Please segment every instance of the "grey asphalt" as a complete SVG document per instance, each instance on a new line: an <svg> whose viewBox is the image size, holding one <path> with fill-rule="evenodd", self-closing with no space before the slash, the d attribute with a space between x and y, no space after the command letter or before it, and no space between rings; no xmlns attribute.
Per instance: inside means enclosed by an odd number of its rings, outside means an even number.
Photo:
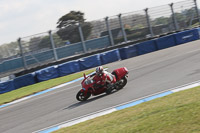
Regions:
<svg viewBox="0 0 200 133"><path fill-rule="evenodd" d="M110 95L103 95L95 97L91 97L87 102L78 102L75 97L80 88L80 81L45 94L37 96L22 102L0 109L0 133L29 133L35 131L69 120L113 106L136 99L146 96L185 84L190 83L194 81L200 80L200 40L162 50L144 55L121 61L105 65L109 68L110 73L114 68L124 67L124 66L128 68L130 72L129 73L128 83L126 87L121 90L114 93Z"/></svg>

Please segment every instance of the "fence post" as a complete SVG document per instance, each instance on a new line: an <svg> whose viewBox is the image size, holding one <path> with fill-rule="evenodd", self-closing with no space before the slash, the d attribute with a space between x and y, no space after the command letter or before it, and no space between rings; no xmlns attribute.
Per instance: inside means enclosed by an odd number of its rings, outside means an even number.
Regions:
<svg viewBox="0 0 200 133"><path fill-rule="evenodd" d="M118 15L119 19L120 25L124 39L125 42L127 42L127 37L123 24L121 16L121 14Z"/></svg>
<svg viewBox="0 0 200 133"><path fill-rule="evenodd" d="M200 19L199 10L197 5L197 1L195 0L194 0L195 8L199 22L199 26L200 24Z"/></svg>
<svg viewBox="0 0 200 133"><path fill-rule="evenodd" d="M178 29L178 27L175 15L173 7L173 3L170 4L172 15L173 22L176 32Z"/></svg>
<svg viewBox="0 0 200 133"><path fill-rule="evenodd" d="M114 43L112 33L110 29L108 18L107 16L105 19L107 30L109 34L110 41L112 46L114 46Z"/></svg>
<svg viewBox="0 0 200 133"><path fill-rule="evenodd" d="M82 24L78 23L78 27L81 40L84 52L85 54L87 51L85 43L83 34L81 25Z"/></svg>
<svg viewBox="0 0 200 133"><path fill-rule="evenodd" d="M52 47L54 56L54 58L57 62L58 58L57 53L55 47L55 45L52 34L52 31L50 29L49 34L49 35Z"/></svg>
<svg viewBox="0 0 200 133"><path fill-rule="evenodd" d="M148 8L146 8L145 11L146 16L147 24L148 25L151 36L152 38L154 35L153 30L151 25L148 13Z"/></svg>
<svg viewBox="0 0 200 133"><path fill-rule="evenodd" d="M21 42L21 38L20 38L16 41L18 41L18 43L20 51L22 58L25 71L26 69L27 71L27 65L25 57L22 46Z"/></svg>

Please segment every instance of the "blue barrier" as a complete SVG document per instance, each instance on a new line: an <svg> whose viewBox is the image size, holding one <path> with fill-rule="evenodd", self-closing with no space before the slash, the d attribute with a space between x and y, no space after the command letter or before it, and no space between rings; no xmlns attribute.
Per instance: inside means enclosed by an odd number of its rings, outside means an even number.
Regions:
<svg viewBox="0 0 200 133"><path fill-rule="evenodd" d="M175 34L174 33L177 44L181 44L189 42L196 40L200 39L199 38L199 36L198 29L191 29L193 30L189 30L181 32Z"/></svg>
<svg viewBox="0 0 200 133"><path fill-rule="evenodd" d="M0 84L0 94L2 94L10 91L15 90L15 89L14 85L13 80L8 80L10 81L2 82Z"/></svg>
<svg viewBox="0 0 200 133"><path fill-rule="evenodd" d="M199 37L200 39L200 28L196 28L198 31Z"/></svg>
<svg viewBox="0 0 200 133"><path fill-rule="evenodd" d="M156 41L155 39L158 50L164 49L167 48L172 47L176 45L177 45L175 38L175 36L173 35L168 35L170 36L166 36L156 39Z"/></svg>
<svg viewBox="0 0 200 133"><path fill-rule="evenodd" d="M117 49L109 51L108 51L101 54L100 53L101 63L102 65L117 61L118 61L122 58L120 58L119 50Z"/></svg>
<svg viewBox="0 0 200 133"><path fill-rule="evenodd" d="M31 74L22 75L24 76L17 77L13 80L15 88L16 89L26 86L31 85L36 83L35 74L36 73L29 73Z"/></svg>
<svg viewBox="0 0 200 133"><path fill-rule="evenodd" d="M58 65L58 72L60 76L64 76L72 73L79 72L80 70L80 69L78 61L72 61L70 62L69 62Z"/></svg>
<svg viewBox="0 0 200 133"><path fill-rule="evenodd" d="M59 77L59 72L58 74L57 66L53 66L49 67L36 71L36 75L38 83L39 82L44 81L55 78Z"/></svg>
<svg viewBox="0 0 200 133"><path fill-rule="evenodd" d="M136 45L136 50L137 48L138 55L142 55L148 53L153 52L157 50L157 46L156 45L155 40L151 40L149 41L143 42Z"/></svg>
<svg viewBox="0 0 200 133"><path fill-rule="evenodd" d="M87 69L101 65L100 55L98 54L96 55L90 56L85 58L81 58L79 61L80 70L82 71L83 70Z"/></svg>
<svg viewBox="0 0 200 133"><path fill-rule="evenodd" d="M137 50L135 45L131 45L133 46L129 46L122 48L119 49L120 56L122 60L137 56Z"/></svg>

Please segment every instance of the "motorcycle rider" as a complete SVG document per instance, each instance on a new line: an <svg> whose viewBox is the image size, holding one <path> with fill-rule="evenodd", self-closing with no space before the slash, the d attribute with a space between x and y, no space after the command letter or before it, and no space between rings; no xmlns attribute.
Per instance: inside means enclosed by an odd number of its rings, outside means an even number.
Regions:
<svg viewBox="0 0 200 133"><path fill-rule="evenodd" d="M106 71L105 72L102 66L100 66L96 68L96 73L94 75L93 81L94 80L96 84L94 85L96 85L95 88L97 89L99 88L106 87L106 88L109 92L109 88L110 90L112 86L113 88L113 84L117 81L116 80L115 76L110 73Z"/></svg>

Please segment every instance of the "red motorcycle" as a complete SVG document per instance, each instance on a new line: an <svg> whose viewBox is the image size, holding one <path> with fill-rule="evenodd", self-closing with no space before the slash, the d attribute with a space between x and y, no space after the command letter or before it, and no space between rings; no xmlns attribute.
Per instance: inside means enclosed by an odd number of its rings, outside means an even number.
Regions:
<svg viewBox="0 0 200 133"><path fill-rule="evenodd" d="M126 67L121 67L123 68L116 69L112 72L112 76L113 75L115 79L116 77L116 82L114 84L110 85L103 86L97 89L96 90L95 85L96 85L93 79L93 76L88 76L86 77L85 73L84 75L84 80L81 82L82 88L77 94L76 97L78 101L86 101L91 95L95 96L103 93L110 94L115 88L115 90L119 90L123 88L127 83L128 71Z"/></svg>

